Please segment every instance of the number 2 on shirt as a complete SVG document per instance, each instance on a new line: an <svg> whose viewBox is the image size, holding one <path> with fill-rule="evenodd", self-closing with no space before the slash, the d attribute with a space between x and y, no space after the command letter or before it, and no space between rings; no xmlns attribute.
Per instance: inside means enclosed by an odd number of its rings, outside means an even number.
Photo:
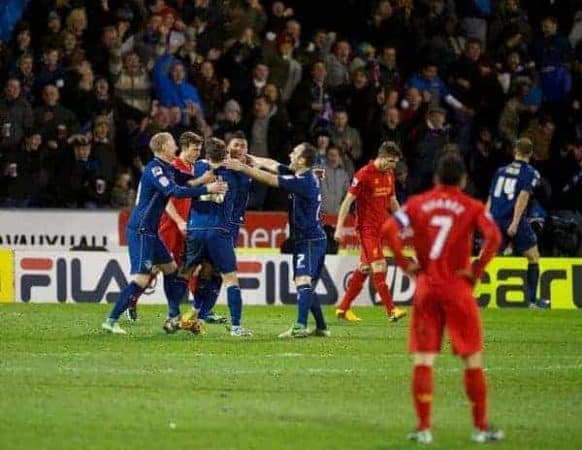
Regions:
<svg viewBox="0 0 582 450"><path fill-rule="evenodd" d="M430 221L430 225L438 228L438 232L430 250L429 257L431 260L435 260L439 258L442 252L444 246L449 234L453 224L453 220L451 216L436 215L432 217Z"/></svg>

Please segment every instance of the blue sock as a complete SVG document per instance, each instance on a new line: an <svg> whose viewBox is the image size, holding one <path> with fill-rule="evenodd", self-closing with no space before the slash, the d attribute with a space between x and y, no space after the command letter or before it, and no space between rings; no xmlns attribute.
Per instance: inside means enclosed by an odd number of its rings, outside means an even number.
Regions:
<svg viewBox="0 0 582 450"><path fill-rule="evenodd" d="M309 311L311 307L313 299L313 288L309 285L301 285L297 287L298 296L297 294L298 314L296 323L302 325L306 327L308 318Z"/></svg>
<svg viewBox="0 0 582 450"><path fill-rule="evenodd" d="M217 301L220 291L222 284L222 277L217 274L211 277L210 284L210 288L208 294L204 300L204 303L202 307L202 310L206 311L206 315L201 318L205 318L213 309Z"/></svg>
<svg viewBox="0 0 582 450"><path fill-rule="evenodd" d="M318 295L313 290L312 299L312 304L310 309L316 323L316 328L321 330L328 329L324 318L320 300Z"/></svg>
<svg viewBox="0 0 582 450"><path fill-rule="evenodd" d="M164 275L164 290L168 304L168 315L171 319L180 315L180 303L187 293L188 281L178 276L178 272L176 271L172 273Z"/></svg>
<svg viewBox="0 0 582 450"><path fill-rule="evenodd" d="M133 281L132 281L123 289L109 316L110 319L114 320L118 320L121 315L129 306L131 302L134 298L139 296L142 292L143 288Z"/></svg>
<svg viewBox="0 0 582 450"><path fill-rule="evenodd" d="M527 283L527 293L529 302L534 303L536 300L536 293L539 277L539 263L530 263L528 265L526 277Z"/></svg>
<svg viewBox="0 0 582 450"><path fill-rule="evenodd" d="M194 306L196 310L201 310L205 301L207 296L208 296L210 291L211 279L199 278L194 300Z"/></svg>
<svg viewBox="0 0 582 450"><path fill-rule="evenodd" d="M241 317L242 313L242 301L241 292L239 286L235 285L236 286L229 286L227 289L227 300L228 306L230 313L232 326L240 326Z"/></svg>

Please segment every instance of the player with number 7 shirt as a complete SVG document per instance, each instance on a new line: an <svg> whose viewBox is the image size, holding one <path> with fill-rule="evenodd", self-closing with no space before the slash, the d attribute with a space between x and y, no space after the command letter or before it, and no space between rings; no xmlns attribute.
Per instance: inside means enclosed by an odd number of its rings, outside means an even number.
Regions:
<svg viewBox="0 0 582 450"><path fill-rule="evenodd" d="M425 193L413 197L382 226L382 232L394 254L397 264L409 273L417 275L409 337L409 349L413 356L414 364L412 390L414 404L418 420L417 430L409 435L409 439L425 444L432 442L430 417L433 391L432 368L437 355L440 351L445 327L451 341L453 352L463 360L465 368L464 377L465 389L471 404L474 428L473 441L481 443L503 439L503 433L491 427L487 420L487 391L482 358L483 342L482 331L477 302L472 292L474 284L481 276L486 266L498 250L501 240L499 231L482 203L464 194L461 190L466 182L466 171L462 161L457 155L444 155L439 162L436 174L436 187ZM398 233L407 229L407 235L412 234L412 242L418 262L410 262L402 253L403 241ZM480 257L471 264L471 253L474 235L478 230L485 239Z"/></svg>

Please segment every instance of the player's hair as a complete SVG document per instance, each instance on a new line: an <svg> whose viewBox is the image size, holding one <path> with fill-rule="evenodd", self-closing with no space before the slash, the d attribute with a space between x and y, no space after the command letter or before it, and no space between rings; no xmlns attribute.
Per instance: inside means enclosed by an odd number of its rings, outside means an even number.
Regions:
<svg viewBox="0 0 582 450"><path fill-rule="evenodd" d="M192 145L202 145L204 141L203 137L193 132L188 131L181 134L179 140L179 144L181 148L187 148Z"/></svg>
<svg viewBox="0 0 582 450"><path fill-rule="evenodd" d="M156 134L151 138L149 146L153 153L156 154L161 153L163 145L173 140L173 136L167 132L161 132Z"/></svg>
<svg viewBox="0 0 582 450"><path fill-rule="evenodd" d="M226 157L226 146L224 141L215 137L211 137L205 141L204 146L206 157L210 162L217 163L222 162Z"/></svg>
<svg viewBox="0 0 582 450"><path fill-rule="evenodd" d="M457 154L452 153L445 154L439 159L436 172L439 182L444 185L449 185L456 186L460 185L463 178L466 174L466 169L463 161Z"/></svg>
<svg viewBox="0 0 582 450"><path fill-rule="evenodd" d="M380 146L378 150L377 156L378 158L395 157L402 158L402 153L399 147L395 142L391 141L384 141Z"/></svg>
<svg viewBox="0 0 582 450"><path fill-rule="evenodd" d="M237 131L235 131L229 134L227 141L227 146L232 140L237 139L246 140L246 136L244 132L239 130Z"/></svg>
<svg viewBox="0 0 582 450"><path fill-rule="evenodd" d="M311 168L314 164L317 158L317 149L312 145L308 143L305 142L301 144L304 146L300 157L304 159L306 167Z"/></svg>
<svg viewBox="0 0 582 450"><path fill-rule="evenodd" d="M528 138L523 137L518 139L515 143L515 153L522 156L531 156L533 153L533 142Z"/></svg>

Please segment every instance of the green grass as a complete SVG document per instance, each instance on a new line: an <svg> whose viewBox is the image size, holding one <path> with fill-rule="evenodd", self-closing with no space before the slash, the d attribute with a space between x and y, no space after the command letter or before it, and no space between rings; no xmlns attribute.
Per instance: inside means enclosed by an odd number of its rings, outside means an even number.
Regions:
<svg viewBox="0 0 582 450"><path fill-rule="evenodd" d="M128 326L130 336L105 335L98 328L109 307L105 305L0 305L0 449L217 449L375 449L416 448L403 438L415 425L409 390L410 361L406 351L407 321L389 325L379 308L360 308L365 321L353 326L330 319L333 338L279 341L274 337L294 320L294 307L246 307L245 322L256 334L251 340L230 339L222 326L209 326L208 335L200 339L185 333L166 336L161 329L164 308L141 306L141 322ZM507 441L495 447L502 449L552 450L582 448L582 318L579 311L504 310L483 310L486 333L486 357L492 422L506 431ZM464 449L476 447L467 440L471 430L468 406L463 393L461 366L447 348L437 364L433 423L434 449Z"/></svg>

